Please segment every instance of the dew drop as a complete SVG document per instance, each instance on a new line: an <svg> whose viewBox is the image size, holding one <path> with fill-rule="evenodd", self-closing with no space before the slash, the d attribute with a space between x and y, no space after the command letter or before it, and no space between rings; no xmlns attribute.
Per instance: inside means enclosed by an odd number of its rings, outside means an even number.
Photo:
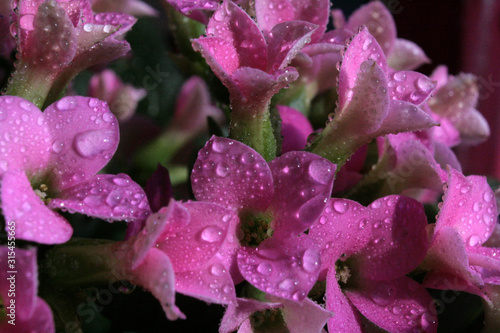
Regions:
<svg viewBox="0 0 500 333"><path fill-rule="evenodd" d="M229 168L227 164L223 162L222 162L218 164L215 171L218 176L221 177L226 177L229 173Z"/></svg>
<svg viewBox="0 0 500 333"><path fill-rule="evenodd" d="M106 199L106 203L110 206L116 206L121 202L123 195L122 191L117 190L110 192Z"/></svg>
<svg viewBox="0 0 500 333"><path fill-rule="evenodd" d="M77 153L81 156L87 158L93 158L107 150L113 147L115 142L115 132L108 130L91 130L93 131L88 131L77 134L74 139L74 146Z"/></svg>
<svg viewBox="0 0 500 333"><path fill-rule="evenodd" d="M228 143L222 140L214 140L212 147L212 148L215 152L222 153L223 153L229 148Z"/></svg>
<svg viewBox="0 0 500 333"><path fill-rule="evenodd" d="M241 162L244 164L251 164L255 162L255 157L253 153L251 152L246 152L241 155Z"/></svg>
<svg viewBox="0 0 500 333"><path fill-rule="evenodd" d="M266 262L259 264L257 267L257 272L265 276L269 276L272 272L272 266L268 263L264 263Z"/></svg>
<svg viewBox="0 0 500 333"><path fill-rule="evenodd" d="M333 204L333 209L334 207L335 211L341 214L345 213L348 209L348 203L344 201L336 200L335 200Z"/></svg>
<svg viewBox="0 0 500 333"><path fill-rule="evenodd" d="M66 97L58 101L56 104L57 109L61 110L62 111L70 110L75 108L77 104L76 99L70 97Z"/></svg>
<svg viewBox="0 0 500 333"><path fill-rule="evenodd" d="M225 269L221 264L217 263L218 264L214 264L210 269L210 273L215 276L223 276L225 272Z"/></svg>
<svg viewBox="0 0 500 333"><path fill-rule="evenodd" d="M310 248L304 252L304 254L302 260L302 267L305 271L309 273L313 273L317 271L319 269L320 265L320 255L318 251L314 249Z"/></svg>
<svg viewBox="0 0 500 333"><path fill-rule="evenodd" d="M294 289L295 285L294 281L290 278L288 278L280 282L278 286L281 290L290 291Z"/></svg>
<svg viewBox="0 0 500 333"><path fill-rule="evenodd" d="M92 207L97 207L101 205L102 203L102 197L97 195L90 195L86 197L85 197L83 201L87 206Z"/></svg>
<svg viewBox="0 0 500 333"><path fill-rule="evenodd" d="M114 184L119 185L117 186L125 187L129 185L130 184L130 180L128 178L117 176L112 179Z"/></svg>
<svg viewBox="0 0 500 333"><path fill-rule="evenodd" d="M331 163L323 159L315 159L309 164L308 171L310 177L314 180L321 184L327 184L332 178L332 174Z"/></svg>
<svg viewBox="0 0 500 333"><path fill-rule="evenodd" d="M201 232L201 233L200 237L202 241L209 243L213 243L221 241L223 236L223 230L220 228L216 226L206 226Z"/></svg>
<svg viewBox="0 0 500 333"><path fill-rule="evenodd" d="M480 236L473 234L475 235L471 235L468 240L468 245L471 246L476 246L480 245L481 241L481 240Z"/></svg>
<svg viewBox="0 0 500 333"><path fill-rule="evenodd" d="M52 149L55 153L59 153L63 150L64 146L64 142L60 140L56 140L52 145Z"/></svg>

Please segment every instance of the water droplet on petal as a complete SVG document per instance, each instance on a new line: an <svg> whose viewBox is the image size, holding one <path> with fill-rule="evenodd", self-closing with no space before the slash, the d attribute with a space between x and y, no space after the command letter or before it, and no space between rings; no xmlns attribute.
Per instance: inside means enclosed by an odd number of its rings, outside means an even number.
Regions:
<svg viewBox="0 0 500 333"><path fill-rule="evenodd" d="M246 152L241 155L241 162L244 164L251 164L255 162L255 157L253 153L251 152Z"/></svg>
<svg viewBox="0 0 500 333"><path fill-rule="evenodd" d="M201 235L200 236L201 240L209 243L213 243L221 241L223 236L223 230L220 228L216 226L207 226L201 231Z"/></svg>
<svg viewBox="0 0 500 333"><path fill-rule="evenodd" d="M229 173L229 168L227 164L223 162L222 162L218 164L215 171L218 176L221 177L226 177Z"/></svg>
<svg viewBox="0 0 500 333"><path fill-rule="evenodd" d="M481 238L477 235L473 234L475 235L471 235L468 240L468 245L471 246L476 246L480 245L481 241Z"/></svg>
<svg viewBox="0 0 500 333"><path fill-rule="evenodd" d="M348 203L344 201L336 200L333 205L336 212L343 214L344 213L348 210Z"/></svg>
<svg viewBox="0 0 500 333"><path fill-rule="evenodd" d="M52 149L55 153L59 153L63 150L64 146L64 142L60 140L56 140L52 145Z"/></svg>
<svg viewBox="0 0 500 333"><path fill-rule="evenodd" d="M316 181L321 184L327 184L332 178L332 172L331 163L323 159L315 159L309 164L308 171L310 177Z"/></svg>
<svg viewBox="0 0 500 333"><path fill-rule="evenodd" d="M212 147L212 149L216 152L220 153L224 153L229 147L227 142L223 140L214 140Z"/></svg>
<svg viewBox="0 0 500 333"><path fill-rule="evenodd" d="M118 176L113 178L113 183L119 186L125 187L129 185L130 184L130 180L128 178L124 177L123 177Z"/></svg>
<svg viewBox="0 0 500 333"><path fill-rule="evenodd" d="M315 272L319 269L320 265L320 255L318 251L314 249L310 248L309 247L304 253L302 260L302 266L305 271L310 273L314 273Z"/></svg>
<svg viewBox="0 0 500 333"><path fill-rule="evenodd" d="M91 131L83 132L76 135L74 139L74 146L78 154L83 157L88 158L93 158L107 150L113 147L115 143L115 132L108 130L93 130Z"/></svg>
<svg viewBox="0 0 500 333"><path fill-rule="evenodd" d="M433 81L426 77L419 77L417 80L417 86L420 90L424 92L428 92L434 88L434 84Z"/></svg>
<svg viewBox="0 0 500 333"><path fill-rule="evenodd" d="M225 271L225 269L221 264L217 263L212 266L210 270L211 274L215 276L220 276L224 275Z"/></svg>
<svg viewBox="0 0 500 333"><path fill-rule="evenodd" d="M20 27L25 30L30 31L34 30L34 24L33 26L34 20L34 15L30 14L29 14L21 16L19 21Z"/></svg>
<svg viewBox="0 0 500 333"><path fill-rule="evenodd" d="M287 291L291 291L295 287L295 283L294 282L291 278L288 278L279 283L278 287L283 290Z"/></svg>
<svg viewBox="0 0 500 333"><path fill-rule="evenodd" d="M269 276L272 272L272 266L268 263L262 263L257 266L257 271L261 274L267 276Z"/></svg>
<svg viewBox="0 0 500 333"><path fill-rule="evenodd" d="M97 207L101 205L103 201L101 196L95 195L90 195L86 197L85 197L83 201L87 206L92 207Z"/></svg>
<svg viewBox="0 0 500 333"><path fill-rule="evenodd" d="M56 104L57 109L61 110L62 111L74 109L77 104L77 103L76 99L70 97L66 97L58 101Z"/></svg>
<svg viewBox="0 0 500 333"><path fill-rule="evenodd" d="M106 199L106 203L110 206L116 206L121 202L123 195L122 191L117 190L110 192Z"/></svg>

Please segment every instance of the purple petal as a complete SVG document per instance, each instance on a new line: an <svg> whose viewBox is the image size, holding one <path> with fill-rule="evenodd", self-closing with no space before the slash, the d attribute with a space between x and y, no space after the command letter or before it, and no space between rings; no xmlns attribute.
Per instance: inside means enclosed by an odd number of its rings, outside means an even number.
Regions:
<svg viewBox="0 0 500 333"><path fill-rule="evenodd" d="M249 147L237 141L213 136L199 152L191 176L193 191L197 200L218 203L228 207L254 209L262 212L269 206L273 195L273 179L269 168L266 162L259 154Z"/></svg>
<svg viewBox="0 0 500 333"><path fill-rule="evenodd" d="M88 179L104 167L111 158L118 146L119 138L118 122L105 102L86 97L65 97L47 108L44 113L53 141L49 164L52 168L55 184L61 191Z"/></svg>
<svg viewBox="0 0 500 333"><path fill-rule="evenodd" d="M214 0L165 0L178 11L190 18L206 25L208 22L209 18L216 9L220 1Z"/></svg>
<svg viewBox="0 0 500 333"><path fill-rule="evenodd" d="M312 33L316 30L317 26L313 24L300 21L293 21L281 23L273 27L266 39L268 46L268 53L267 72L272 73L278 70L284 69L304 46L306 44L310 42Z"/></svg>
<svg viewBox="0 0 500 333"><path fill-rule="evenodd" d="M213 36L224 40L230 44L234 49L235 54L237 55L238 67L250 67L260 69L265 71L267 62L267 46L264 37L254 21L246 12L231 1L226 0L222 3L209 21L206 32L208 36ZM221 44L218 48L224 48Z"/></svg>
<svg viewBox="0 0 500 333"><path fill-rule="evenodd" d="M445 226L452 227L458 231L464 241L469 246L481 246L491 235L496 224L498 214L494 194L487 182L485 177L475 176L466 177L456 170L449 168L449 178L443 201L443 205L437 219L436 230Z"/></svg>
<svg viewBox="0 0 500 333"><path fill-rule="evenodd" d="M60 209L74 213L81 213L86 215L108 220L108 221L139 220L145 219L151 212L146 196L142 188L137 184L126 174L110 175L98 174L85 181L68 188L63 191L55 198L50 201L49 208Z"/></svg>
<svg viewBox="0 0 500 333"><path fill-rule="evenodd" d="M417 72L409 71L401 71L392 73L388 75L391 80L388 83L390 96L392 100L397 100L406 101L416 105L420 105L428 99L434 91L436 86L436 83L426 76Z"/></svg>
<svg viewBox="0 0 500 333"><path fill-rule="evenodd" d="M44 203L40 198L33 190L29 181L24 173L19 171L9 171L3 174L1 181L1 205L6 224L6 231L9 232L9 226L15 225L15 238L45 244L56 244L63 243L69 240L73 232L71 225L63 218L46 207Z"/></svg>
<svg viewBox="0 0 500 333"><path fill-rule="evenodd" d="M183 294L211 303L224 304L230 304L235 305L237 301L233 280L232 280L231 276L224 266L216 260L211 260L203 266L191 271L176 272L176 291Z"/></svg>
<svg viewBox="0 0 500 333"><path fill-rule="evenodd" d="M348 23L343 27L352 31L357 31L363 24L367 28L371 35L375 38L385 54L385 55L389 55L393 48L396 38L396 28L394 20L390 12L382 2L374 1L357 9L349 18Z"/></svg>
<svg viewBox="0 0 500 333"><path fill-rule="evenodd" d="M215 204L203 202L189 202L182 205L189 211L190 220L188 226L174 234L167 234L157 239L157 247L167 254L171 260L176 272L185 272L194 270L205 265L218 252L226 238L230 224L237 223L234 211Z"/></svg>
<svg viewBox="0 0 500 333"><path fill-rule="evenodd" d="M335 315L334 313L325 309L307 297L303 304L300 304L286 300L282 301L284 306L282 312L285 323L290 330L290 332L313 333L321 332L322 328L326 325L327 321Z"/></svg>
<svg viewBox="0 0 500 333"><path fill-rule="evenodd" d="M159 163L155 171L147 181L146 183L145 190L149 203L153 212L157 212L161 207L167 206L170 200L173 196L172 190L172 186L168 170Z"/></svg>
<svg viewBox="0 0 500 333"><path fill-rule="evenodd" d="M237 305L229 304L225 312L220 325L219 329L219 333L230 333L236 331L240 327L242 323L246 320L255 312L278 307L282 304L278 303L273 303L263 302L253 299L237 298Z"/></svg>
<svg viewBox="0 0 500 333"><path fill-rule="evenodd" d="M0 96L0 141L1 145L0 154L0 174L10 169L24 169L29 176L34 178L41 175L46 167L48 161L51 141L48 129L42 113L33 103L16 96Z"/></svg>
<svg viewBox="0 0 500 333"><path fill-rule="evenodd" d="M392 51L387 55L387 60L390 67L395 70L401 71L414 70L424 64L430 63L431 61L426 55L424 51L417 45L415 43L405 39L399 38L395 40Z"/></svg>
<svg viewBox="0 0 500 333"><path fill-rule="evenodd" d="M411 332L415 331L424 332L437 332L437 317L435 310L432 306L433 300L424 287L404 275L398 279L378 282L365 280L354 289L349 288L345 291L346 295L349 299L364 316L378 326L390 332Z"/></svg>
<svg viewBox="0 0 500 333"><path fill-rule="evenodd" d="M312 238L302 233L299 237L293 236L287 239L276 238L276 237L269 238L260 244L258 248L242 247L238 253L237 261L240 271L245 279L253 285L268 294L291 300L295 302L302 303L317 279L321 265L320 260L320 254L313 242Z"/></svg>
<svg viewBox="0 0 500 333"><path fill-rule="evenodd" d="M376 200L366 208L369 214L368 221L364 220L360 222L364 228L370 228L371 241L354 255L356 268L359 275L371 280L387 280L397 278L407 274L417 267L424 258L428 248L428 244L426 231L427 219L422 204L411 198L397 195L393 195Z"/></svg>
<svg viewBox="0 0 500 333"><path fill-rule="evenodd" d="M306 116L297 110L286 106L278 105L277 108L281 118L281 134L283 138L282 147L282 154L292 151L303 150L306 146L308 136L313 132L313 128Z"/></svg>
<svg viewBox="0 0 500 333"><path fill-rule="evenodd" d="M328 327L329 333L342 333L347 332L358 333L362 332L362 326L361 317L356 309L342 292L336 278L335 268L333 266L328 272L326 288L326 309L334 313L334 316L328 320Z"/></svg>
<svg viewBox="0 0 500 333"><path fill-rule="evenodd" d="M333 185L333 181L336 169L336 165L323 158L307 152L295 152L287 153L273 160L269 164L274 180L274 194L271 206L275 218L273 227L275 235L280 235L299 234L311 226L319 217L322 212L331 193Z"/></svg>

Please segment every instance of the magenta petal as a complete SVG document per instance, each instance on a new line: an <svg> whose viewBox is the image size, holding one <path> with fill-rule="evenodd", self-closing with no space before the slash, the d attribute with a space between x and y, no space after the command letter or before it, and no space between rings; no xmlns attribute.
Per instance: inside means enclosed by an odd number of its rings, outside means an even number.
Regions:
<svg viewBox="0 0 500 333"><path fill-rule="evenodd" d="M426 231L427 219L422 204L414 199L402 196L392 195L377 200L365 209L369 212L369 219L365 222L352 222L357 223L365 223L364 228L370 228L371 241L359 252L355 254L356 270L360 276L372 280L387 280L397 278L407 274L417 267L426 255L428 244Z"/></svg>
<svg viewBox="0 0 500 333"><path fill-rule="evenodd" d="M292 151L303 150L306 146L308 136L313 132L313 128L307 117L297 110L286 106L278 105L277 108L281 118L281 133L283 137L282 148L282 154Z"/></svg>
<svg viewBox="0 0 500 333"><path fill-rule="evenodd" d="M273 160L269 164L274 180L274 194L271 209L274 213L275 218L274 225L274 233L281 235L297 234L309 228L319 217L322 212L331 193L333 185L333 181L336 169L336 165L317 155L306 152L295 152L287 153Z"/></svg>
<svg viewBox="0 0 500 333"><path fill-rule="evenodd" d="M285 323L290 330L290 332L311 333L315 333L320 332L330 318L332 318L335 314L325 309L310 299L306 298L303 304L299 304L291 301L284 300L282 312Z"/></svg>
<svg viewBox="0 0 500 333"><path fill-rule="evenodd" d="M236 69L240 67L240 63L234 46L227 40L217 37L203 37L192 40L193 49L201 53L216 76L220 78L223 83L227 85L228 78L226 78L228 74L232 74Z"/></svg>
<svg viewBox="0 0 500 333"><path fill-rule="evenodd" d="M449 168L448 172L449 176L448 184L443 201L443 205L440 212L437 220L436 229L446 226L452 227L457 230L468 246L481 246L491 235L495 226L498 214L494 194L487 182L485 177L475 176L466 177L456 170Z"/></svg>
<svg viewBox="0 0 500 333"><path fill-rule="evenodd" d="M337 281L335 276L336 274L335 268L333 266L328 272L326 288L326 309L334 313L334 316L328 320L328 327L329 333L343 333L347 332L358 333L362 332L362 326L361 317L356 309L342 292Z"/></svg>
<svg viewBox="0 0 500 333"><path fill-rule="evenodd" d="M183 294L211 303L224 304L230 304L235 305L237 301L233 280L232 280L231 276L224 266L216 260L207 261L204 266L192 271L176 272L176 291Z"/></svg>
<svg viewBox="0 0 500 333"><path fill-rule="evenodd" d="M385 55L389 55L393 48L394 43L396 39L396 28L394 20L391 13L383 3L378 1L373 1L357 9L349 18L348 23L343 27L352 31L357 31L361 26L365 25L368 29L370 33L377 41L380 45Z"/></svg>
<svg viewBox="0 0 500 333"><path fill-rule="evenodd" d="M255 312L277 307L281 305L280 303L273 303L263 302L253 299L237 298L237 305L232 304L228 305L221 322L219 329L219 333L230 333L236 331L245 320L246 320Z"/></svg>
<svg viewBox="0 0 500 333"><path fill-rule="evenodd" d="M49 209L45 205L38 195L34 192L25 174L19 171L9 171L3 174L1 181L1 206L6 223L6 229L8 233L8 226L15 222L15 238L46 244L56 244L63 243L69 240L73 232L71 225L63 218Z"/></svg>
<svg viewBox="0 0 500 333"><path fill-rule="evenodd" d="M68 188L61 192L58 196L50 201L49 207L56 209L58 208L73 213L79 213L111 221L136 220L144 220L151 211L145 194L142 188L137 184L126 174L110 175L98 174L85 181Z"/></svg>
<svg viewBox="0 0 500 333"><path fill-rule="evenodd" d="M197 200L219 203L225 206L237 208L241 207L263 211L269 206L274 192L271 172L265 160L259 154L249 147L237 141L213 136L199 152L191 176L193 192Z"/></svg>
<svg viewBox="0 0 500 333"><path fill-rule="evenodd" d="M430 115L420 108L409 102L396 100L392 100L389 104L389 112L387 116L376 133L380 136L392 133L393 134L404 132L417 131L429 128L438 124Z"/></svg>
<svg viewBox="0 0 500 333"><path fill-rule="evenodd" d="M229 226L233 223L236 223L234 211L215 204L203 202L189 202L182 205L189 211L190 220L188 226L174 234L166 235L157 240L157 247L167 254L171 260L176 272L182 272L191 271L203 266L217 253L226 238Z"/></svg>
<svg viewBox="0 0 500 333"><path fill-rule="evenodd" d="M164 253L156 248L152 248L143 261L133 272L136 280L132 282L140 285L152 293L159 301L168 319L173 320L185 317L175 305L175 279L174 270L168 256Z"/></svg>
<svg viewBox="0 0 500 333"><path fill-rule="evenodd" d="M304 234L284 239L273 237L266 240L260 244L258 248L242 247L238 253L237 260L240 271L245 279L253 285L268 294L291 300L295 302L302 303L317 279L321 265L320 260L320 254L311 238Z"/></svg>
<svg viewBox="0 0 500 333"><path fill-rule="evenodd" d="M422 280L422 285L427 288L443 290L452 290L458 293L462 291L472 294L477 295L481 297L486 298L484 291L484 285L471 284L470 281L466 281L461 277L442 271L429 271L426 275L423 281Z"/></svg>
<svg viewBox="0 0 500 333"><path fill-rule="evenodd" d="M273 27L266 39L268 46L268 62L267 71L270 73L277 71L275 70L283 69L288 65L299 51L311 40L311 36L317 28L317 26L313 24L300 21L291 21L287 22L281 23Z"/></svg>
<svg viewBox="0 0 500 333"><path fill-rule="evenodd" d="M34 176L46 167L49 155L51 141L47 126L42 113L33 103L16 96L0 96L0 133L2 133L2 149L0 149L0 174L10 169L24 169L30 176Z"/></svg>
<svg viewBox="0 0 500 333"><path fill-rule="evenodd" d="M267 60L267 46L264 37L254 21L246 12L231 1L225 0L219 7L213 15L208 24L206 32L208 36L213 36L227 41L234 49L238 58L239 67L251 67L260 69L265 71ZM221 44L218 48L224 48Z"/></svg>
<svg viewBox="0 0 500 333"><path fill-rule="evenodd" d="M433 300L424 287L408 277L404 276L396 280L380 282L365 280L355 289L347 289L345 292L348 298L365 317L380 327L390 332L437 332L437 316L433 307Z"/></svg>
<svg viewBox="0 0 500 333"><path fill-rule="evenodd" d="M436 83L426 76L420 73L411 71L400 71L396 72L392 72L389 76L391 79L388 84L390 88L389 91L391 99L396 100L406 101L416 105L420 105L428 99L436 88Z"/></svg>
<svg viewBox="0 0 500 333"><path fill-rule="evenodd" d="M393 48L390 54L388 54L387 59L389 65L392 69L400 71L406 70L414 70L424 64L430 63L431 61L426 55L424 51L417 45L415 43L408 40L398 38L395 40Z"/></svg>
<svg viewBox="0 0 500 333"><path fill-rule="evenodd" d="M88 179L104 167L108 162L116 150L119 140L118 122L106 103L98 100L86 97L65 97L47 108L44 113L53 141L49 164L53 170L54 180L60 191Z"/></svg>

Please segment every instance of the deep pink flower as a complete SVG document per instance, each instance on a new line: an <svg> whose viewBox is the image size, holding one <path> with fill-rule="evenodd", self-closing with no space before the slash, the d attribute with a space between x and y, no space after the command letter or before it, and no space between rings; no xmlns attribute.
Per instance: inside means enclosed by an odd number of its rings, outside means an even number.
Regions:
<svg viewBox="0 0 500 333"><path fill-rule="evenodd" d="M335 165L316 155L305 152L290 152L279 157L268 163L255 151L240 142L224 138L212 137L204 148L200 151L191 176L193 191L197 200L217 203L236 210L240 218L240 223L233 226L233 236L236 241L227 245L224 251L228 262L233 265L231 272L237 283L239 273L235 266L235 257L237 252L237 263L239 271L247 281L266 293L297 302L302 302L313 285L319 272L319 254L315 245L311 238L303 232L311 226L320 215L331 192L335 170Z"/></svg>
<svg viewBox="0 0 500 333"><path fill-rule="evenodd" d="M15 255L11 254L12 251L3 244L0 248L0 304L2 304L2 309L6 316L0 318L0 330L3 332L43 332L50 333L55 332L55 327L52 312L48 304L43 300L37 296L38 286L38 278L36 249L32 248L28 249L15 248ZM15 256L15 268L9 268L8 262L9 256ZM10 271L16 271L16 273L10 273ZM11 283L15 285L13 289ZM14 279L10 279L13 275Z"/></svg>
<svg viewBox="0 0 500 333"><path fill-rule="evenodd" d="M281 118L281 134L283 138L281 154L291 151L303 150L306 146L308 136L313 132L313 128L307 117L297 110L286 106L278 105L277 108Z"/></svg>
<svg viewBox="0 0 500 333"><path fill-rule="evenodd" d="M362 325L359 313L381 328L392 332L413 331L435 332L437 328L437 319L431 309L432 299L423 286L404 275L415 269L425 256L428 244L425 229L427 221L422 204L410 198L402 196L388 196L375 201L367 207L346 199L330 199L327 206L318 223L311 227L309 234L321 248L321 270L320 279L326 278L326 308L335 314L328 322L329 332L362 332Z"/></svg>
<svg viewBox="0 0 500 333"><path fill-rule="evenodd" d="M396 70L412 70L425 63L431 62L420 47L414 43L408 40L397 38L397 33L395 23L391 13L381 1L373 1L357 9L357 10L349 16L347 23L341 10L333 10L332 15L334 20L334 24L337 29L346 29L354 33L363 25L367 27L371 35L377 40L388 59L387 60L390 67Z"/></svg>
<svg viewBox="0 0 500 333"><path fill-rule="evenodd" d="M0 101L0 128L2 133L0 155L1 208L6 221L16 221L16 238L48 244L61 243L65 242L71 237L72 228L64 218L50 209L59 209L80 213L108 220L132 220L145 218L150 210L143 190L125 174L116 175L97 174L108 162L117 148L119 137L117 122L106 103L87 97L66 97L51 105L42 113L35 105L21 98L12 96L1 96Z"/></svg>

